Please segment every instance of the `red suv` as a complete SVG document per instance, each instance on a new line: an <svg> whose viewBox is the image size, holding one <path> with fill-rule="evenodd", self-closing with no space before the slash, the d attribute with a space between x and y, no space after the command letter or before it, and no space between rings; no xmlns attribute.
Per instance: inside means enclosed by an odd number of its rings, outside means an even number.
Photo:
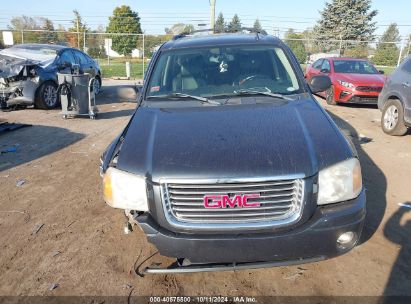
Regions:
<svg viewBox="0 0 411 304"><path fill-rule="evenodd" d="M371 63L365 60L349 58L323 58L318 60L308 67L305 76L309 81L313 76L320 75L327 75L331 78L332 86L326 91L318 94L325 97L328 104L334 105L340 103L377 104L379 94L382 90L386 78L382 71L378 71Z"/></svg>

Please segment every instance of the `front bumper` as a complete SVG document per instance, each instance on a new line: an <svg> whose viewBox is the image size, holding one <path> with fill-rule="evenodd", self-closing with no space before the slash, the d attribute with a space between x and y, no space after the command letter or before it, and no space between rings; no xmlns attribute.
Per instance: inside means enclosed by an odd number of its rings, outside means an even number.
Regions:
<svg viewBox="0 0 411 304"><path fill-rule="evenodd" d="M149 242L155 245L162 255L172 257L189 259L193 264L218 263L245 263L254 262L298 260L331 258L342 254L352 249L356 245L356 240L348 247L342 248L337 245L337 240L340 235L350 231L355 233L357 241L360 236L365 218L365 204L366 200L364 190L358 198L351 201L317 208L313 216L304 224L296 228L285 231L277 231L273 229L272 233L257 233L249 234L243 233L234 235L223 234L205 235L185 233L174 233L159 227L151 217L146 215L135 218L147 236Z"/></svg>
<svg viewBox="0 0 411 304"><path fill-rule="evenodd" d="M336 90L336 95L335 97L336 101L343 103L348 103L369 104L377 104L378 100L379 92L366 92L354 90L350 90L342 87L338 90Z"/></svg>
<svg viewBox="0 0 411 304"><path fill-rule="evenodd" d="M30 105L34 103L35 95L38 85L37 81L33 79L34 80L19 81L14 83L10 83L6 86L2 85L0 88L0 108L6 108L15 105L21 104Z"/></svg>

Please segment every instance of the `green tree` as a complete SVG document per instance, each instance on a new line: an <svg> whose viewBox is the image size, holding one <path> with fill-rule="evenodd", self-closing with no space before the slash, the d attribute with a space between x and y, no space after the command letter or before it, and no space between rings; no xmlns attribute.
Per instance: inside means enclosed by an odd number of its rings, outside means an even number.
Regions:
<svg viewBox="0 0 411 304"><path fill-rule="evenodd" d="M262 31L262 27L260 22L258 18L257 18L254 23L253 28L254 30L259 32Z"/></svg>
<svg viewBox="0 0 411 304"><path fill-rule="evenodd" d="M151 57L161 44L171 39L172 37L172 35L165 35L167 36L162 35L158 36L152 35L146 35L145 38L145 56L147 57Z"/></svg>
<svg viewBox="0 0 411 304"><path fill-rule="evenodd" d="M39 42L42 43L53 44L57 44L59 39L57 34L55 31L54 25L52 21L51 20L47 18L43 18L43 25L41 29L45 31L43 32L41 32L39 38Z"/></svg>
<svg viewBox="0 0 411 304"><path fill-rule="evenodd" d="M224 17L222 13L220 12L216 21L215 26L214 32L217 33L222 33L226 31L226 25Z"/></svg>
<svg viewBox="0 0 411 304"><path fill-rule="evenodd" d="M105 35L100 33L102 33L105 31L103 26L101 24L95 31L91 31L87 37L87 52L91 57L96 58L101 58L105 56Z"/></svg>
<svg viewBox="0 0 411 304"><path fill-rule="evenodd" d="M238 32L241 30L241 25L242 27L241 21L237 14L235 14L232 19L228 26L228 31L233 33Z"/></svg>
<svg viewBox="0 0 411 304"><path fill-rule="evenodd" d="M400 41L400 37L398 27L396 23L392 23L387 29L382 36L379 41L373 61L376 65L395 66L398 60L399 54L399 49L395 43L397 43Z"/></svg>
<svg viewBox="0 0 411 304"><path fill-rule="evenodd" d="M325 7L320 13L321 17L314 30L315 32L316 39L321 42L323 49L328 51L334 48L339 47L339 43L329 43L329 40L353 40L364 41L373 40L376 27L376 22L373 22L373 18L377 15L378 11L370 9L372 0L330 0L330 2L326 2ZM342 49L346 48L349 44L343 42Z"/></svg>
<svg viewBox="0 0 411 304"><path fill-rule="evenodd" d="M358 45L351 47L348 48L344 50L344 56L349 57L359 58L366 59L368 58L368 54L370 49L367 44L358 44Z"/></svg>
<svg viewBox="0 0 411 304"><path fill-rule="evenodd" d="M306 62L307 58L307 54L303 41L297 39L302 39L304 38L302 34L295 33L293 29L289 29L285 34L285 42L290 48L293 52L297 58L298 62L302 64Z"/></svg>
<svg viewBox="0 0 411 304"><path fill-rule="evenodd" d="M73 33L67 37L68 39L68 43L73 47L77 47L80 49L82 49L84 45L84 33L88 32L89 31L87 26L83 20L78 10L73 10L74 18L71 22L72 23L72 27L68 29L68 31Z"/></svg>
<svg viewBox="0 0 411 304"><path fill-rule="evenodd" d="M111 17L109 17L109 24L107 28L107 33L118 33L141 34L142 32L140 23L140 19L137 12L132 11L130 7L125 5L115 8ZM138 40L138 36L134 35L112 35L112 49L117 52L126 56L131 56L132 50L136 48Z"/></svg>
<svg viewBox="0 0 411 304"><path fill-rule="evenodd" d="M174 24L171 28L165 28L165 31L167 35L176 35L184 33L189 33L193 31L194 31L194 27L192 24L176 23L178 24Z"/></svg>

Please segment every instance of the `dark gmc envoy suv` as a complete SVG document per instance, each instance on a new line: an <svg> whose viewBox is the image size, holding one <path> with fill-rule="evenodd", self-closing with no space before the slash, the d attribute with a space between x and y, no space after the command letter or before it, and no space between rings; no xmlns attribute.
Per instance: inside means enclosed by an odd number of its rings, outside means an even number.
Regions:
<svg viewBox="0 0 411 304"><path fill-rule="evenodd" d="M325 90L332 84L327 76L314 76L307 85L295 56L281 40L264 33L245 33L187 36L181 35L162 45L151 61L135 113L126 128L113 142L102 156L101 174L104 178L104 194L107 204L125 211L131 222L138 224L162 255L177 258L178 263L166 269L145 269L151 273L203 271L266 267L313 262L337 256L352 249L360 238L365 216L365 191L362 186L361 168L355 148L311 94Z"/></svg>

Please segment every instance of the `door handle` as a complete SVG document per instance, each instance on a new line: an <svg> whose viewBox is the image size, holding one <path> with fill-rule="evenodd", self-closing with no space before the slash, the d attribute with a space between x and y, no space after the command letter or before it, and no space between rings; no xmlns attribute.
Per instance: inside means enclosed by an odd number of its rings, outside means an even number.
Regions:
<svg viewBox="0 0 411 304"><path fill-rule="evenodd" d="M401 84L405 87L410 87L411 85L409 82L405 82Z"/></svg>

